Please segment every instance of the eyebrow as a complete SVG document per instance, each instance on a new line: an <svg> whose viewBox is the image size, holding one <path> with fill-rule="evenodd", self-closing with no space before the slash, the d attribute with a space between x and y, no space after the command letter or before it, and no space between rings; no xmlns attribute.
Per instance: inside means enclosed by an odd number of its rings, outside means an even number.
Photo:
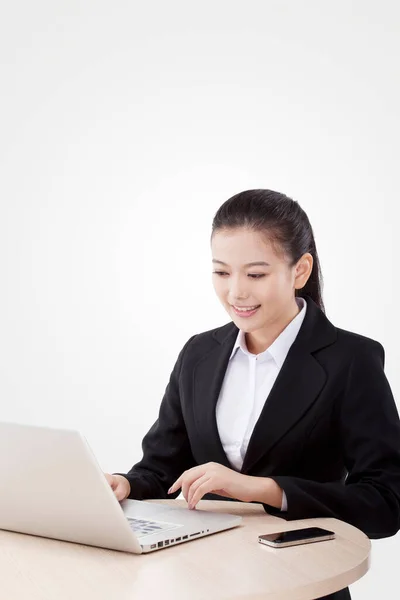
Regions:
<svg viewBox="0 0 400 600"><path fill-rule="evenodd" d="M244 265L245 267L258 266L271 266L270 264L264 261L255 261L257 262L246 263L248 264ZM222 261L216 259L212 259L212 262L221 264L225 266L229 266L225 263Z"/></svg>

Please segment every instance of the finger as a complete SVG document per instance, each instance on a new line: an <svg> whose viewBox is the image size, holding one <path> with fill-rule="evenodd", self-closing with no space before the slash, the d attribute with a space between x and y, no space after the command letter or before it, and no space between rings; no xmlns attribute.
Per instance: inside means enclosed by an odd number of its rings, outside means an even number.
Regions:
<svg viewBox="0 0 400 600"><path fill-rule="evenodd" d="M169 489L168 492L168 494L170 494L180 489L181 485L182 476L180 477L179 477Z"/></svg>
<svg viewBox="0 0 400 600"><path fill-rule="evenodd" d="M189 503L189 508L191 509L195 508L197 504L205 494L210 492L212 491L214 487L212 482L212 478L208 478L199 485L191 498L190 505Z"/></svg>
<svg viewBox="0 0 400 600"><path fill-rule="evenodd" d="M192 470L183 478L182 483L182 492L187 502L189 498L189 491L194 484L198 481L202 479L202 477L210 478L210 473L209 475L208 469L203 466L201 468L197 468Z"/></svg>
<svg viewBox="0 0 400 600"><path fill-rule="evenodd" d="M115 488L114 493L118 501L122 501L125 497L125 493L124 486L121 484Z"/></svg>
<svg viewBox="0 0 400 600"><path fill-rule="evenodd" d="M187 478L182 481L182 493L186 501L188 502L189 492L189 491L191 487L195 482L199 480L199 476L195 477L192 476L190 479Z"/></svg>
<svg viewBox="0 0 400 600"><path fill-rule="evenodd" d="M173 484L169 489L168 492L169 494L174 492L181 488L183 480L186 475L189 471L184 471L181 475Z"/></svg>
<svg viewBox="0 0 400 600"><path fill-rule="evenodd" d="M113 490L117 487L117 483L118 483L116 479L113 475L106 473L104 473L106 480Z"/></svg>
<svg viewBox="0 0 400 600"><path fill-rule="evenodd" d="M187 470L182 474L170 488L167 493L172 493L182 487L185 482L187 481L191 482L195 480L200 476L204 474L206 470L204 465L200 465Z"/></svg>
<svg viewBox="0 0 400 600"><path fill-rule="evenodd" d="M203 483L211 478L209 473L205 473L203 476L192 482L190 486L188 487L187 492L186 499L188 503L188 505L190 505L194 494L200 485L204 484Z"/></svg>

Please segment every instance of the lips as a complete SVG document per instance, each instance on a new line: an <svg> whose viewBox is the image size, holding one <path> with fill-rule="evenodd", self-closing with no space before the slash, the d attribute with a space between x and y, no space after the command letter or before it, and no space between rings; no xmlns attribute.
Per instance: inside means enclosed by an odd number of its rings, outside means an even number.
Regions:
<svg viewBox="0 0 400 600"><path fill-rule="evenodd" d="M246 306L231 305L232 307L237 309L240 310L248 311L253 310L260 307L260 305Z"/></svg>
<svg viewBox="0 0 400 600"><path fill-rule="evenodd" d="M244 310L245 309L239 310L237 307L233 306L232 307L233 310L237 316L243 318L247 318L253 316L257 312L261 305L259 305L252 309Z"/></svg>

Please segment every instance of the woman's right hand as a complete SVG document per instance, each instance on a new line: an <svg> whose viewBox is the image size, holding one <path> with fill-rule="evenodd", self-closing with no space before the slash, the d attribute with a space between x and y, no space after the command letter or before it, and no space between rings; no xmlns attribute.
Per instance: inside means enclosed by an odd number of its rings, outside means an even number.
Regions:
<svg viewBox="0 0 400 600"><path fill-rule="evenodd" d="M129 496L131 489L128 479L121 475L117 475L105 473L104 474L116 497L119 502L125 499Z"/></svg>

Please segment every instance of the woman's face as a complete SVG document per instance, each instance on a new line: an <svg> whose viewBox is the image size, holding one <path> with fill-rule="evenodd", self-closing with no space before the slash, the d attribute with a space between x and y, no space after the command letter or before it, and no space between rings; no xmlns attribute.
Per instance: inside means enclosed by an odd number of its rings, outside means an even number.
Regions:
<svg viewBox="0 0 400 600"><path fill-rule="evenodd" d="M271 244L259 233L243 228L232 230L220 230L214 234L211 242L214 288L222 304L237 327L247 332L263 329L271 324L283 320L296 309L295 290L304 286L312 269L312 255L307 253L294 267L289 268L286 258L277 254ZM234 309L255 308L247 314Z"/></svg>

